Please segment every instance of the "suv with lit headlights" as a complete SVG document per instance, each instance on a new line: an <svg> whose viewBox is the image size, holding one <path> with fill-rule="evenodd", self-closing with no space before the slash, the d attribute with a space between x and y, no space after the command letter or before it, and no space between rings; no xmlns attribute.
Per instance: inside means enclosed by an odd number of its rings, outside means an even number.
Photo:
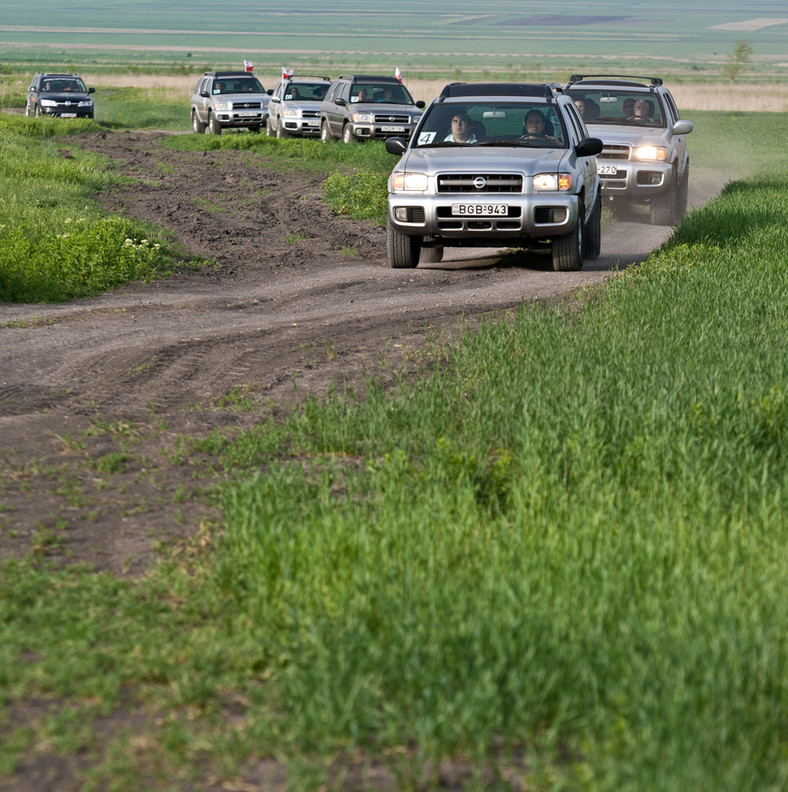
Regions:
<svg viewBox="0 0 788 792"><path fill-rule="evenodd" d="M582 110L585 122L592 134L602 139L604 146L598 162L603 198L614 203L637 203L650 205L650 221L656 225L676 225L687 209L689 177L689 156L686 137L694 128L691 121L681 119L673 97L660 78L611 75L573 75L565 89Z"/></svg>
<svg viewBox="0 0 788 792"><path fill-rule="evenodd" d="M331 84L329 77L315 77L295 75L282 79L274 89L268 106L268 116L266 126L267 135L279 138L290 136L316 136L320 134L320 105Z"/></svg>
<svg viewBox="0 0 788 792"><path fill-rule="evenodd" d="M90 94L95 92L95 88L87 88L81 77L73 73L37 73L32 80L27 92L24 115L38 117L45 116L94 118L94 103Z"/></svg>
<svg viewBox="0 0 788 792"><path fill-rule="evenodd" d="M387 241L389 264L396 268L416 267L419 262L440 262L445 246L509 247L541 247L549 243L554 270L578 270L585 259L594 260L600 253L601 213L596 158L603 142L589 136L575 105L558 85L510 83L464 84L448 84L426 110L410 141L394 137L385 142L389 153L402 155L388 182Z"/></svg>
<svg viewBox="0 0 788 792"><path fill-rule="evenodd" d="M422 114L425 103L421 101L415 102L405 86L395 77L367 75L343 75L332 83L320 107L320 134L323 141L338 138L347 143L372 139L383 139L395 136L409 137Z"/></svg>
<svg viewBox="0 0 788 792"><path fill-rule="evenodd" d="M191 98L191 112L192 126L195 133L202 133L207 130L217 135L227 128L246 128L258 133L265 124L270 97L260 82L250 71L211 71L205 73L198 81Z"/></svg>

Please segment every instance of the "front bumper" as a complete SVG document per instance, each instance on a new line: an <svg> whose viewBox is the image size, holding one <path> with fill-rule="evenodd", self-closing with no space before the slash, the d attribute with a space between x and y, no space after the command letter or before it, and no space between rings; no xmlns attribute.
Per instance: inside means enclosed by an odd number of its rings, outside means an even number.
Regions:
<svg viewBox="0 0 788 792"><path fill-rule="evenodd" d="M673 177L673 169L670 163L654 162L639 162L598 158L597 163L601 181L602 196L609 198L626 198L631 200L646 199L663 194L670 188Z"/></svg>
<svg viewBox="0 0 788 792"><path fill-rule="evenodd" d="M267 111L257 111L248 115L242 115L233 112L217 111L215 116L222 127L234 127L243 128L252 126L257 127L262 127L265 123Z"/></svg>
<svg viewBox="0 0 788 792"><path fill-rule="evenodd" d="M384 139L396 136L409 139L411 136L416 124L392 124L370 123L357 123L349 122L353 136L359 139Z"/></svg>
<svg viewBox="0 0 788 792"><path fill-rule="evenodd" d="M317 116L316 118L297 119L285 118L282 119L283 127L286 132L291 135L312 136L318 136L320 133L320 120Z"/></svg>
<svg viewBox="0 0 788 792"><path fill-rule="evenodd" d="M552 193L527 195L517 194L487 194L483 196L463 194L448 194L432 195L397 193L388 196L388 219L403 234L435 237L449 244L493 244L497 241L512 241L520 239L539 239L570 234L578 223L579 201L577 195ZM457 215L455 207L469 207L490 204L505 205L507 214L493 216Z"/></svg>

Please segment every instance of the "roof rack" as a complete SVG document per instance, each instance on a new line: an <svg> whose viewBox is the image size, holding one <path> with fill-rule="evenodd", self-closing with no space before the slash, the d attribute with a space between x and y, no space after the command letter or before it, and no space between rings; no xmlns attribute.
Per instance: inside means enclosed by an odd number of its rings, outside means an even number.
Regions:
<svg viewBox="0 0 788 792"><path fill-rule="evenodd" d="M331 81L329 77L325 76L318 75L302 74L292 74L287 77L283 78L286 80L301 79L317 79L325 81Z"/></svg>
<svg viewBox="0 0 788 792"><path fill-rule="evenodd" d="M652 86L659 86L663 84L663 79L656 77L648 77L628 75L608 74L591 74L583 75L578 74L570 76L569 85L582 81L607 82L637 81L640 83L646 83Z"/></svg>
<svg viewBox="0 0 788 792"><path fill-rule="evenodd" d="M546 98L551 101L556 93L563 93L563 88L556 83L547 84L541 83L458 83L446 84L441 92L440 98L475 96L522 96Z"/></svg>
<svg viewBox="0 0 788 792"><path fill-rule="evenodd" d="M396 77L384 75L371 75L353 74L351 75L340 75L338 79L350 79L357 82L364 81L370 81L387 82L398 83L400 82Z"/></svg>

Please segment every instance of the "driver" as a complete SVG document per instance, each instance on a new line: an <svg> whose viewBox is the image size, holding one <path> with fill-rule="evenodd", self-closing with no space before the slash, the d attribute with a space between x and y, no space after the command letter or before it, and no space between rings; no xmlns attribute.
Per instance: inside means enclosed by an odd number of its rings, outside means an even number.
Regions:
<svg viewBox="0 0 788 792"><path fill-rule="evenodd" d="M523 134L519 140L530 140L541 141L558 142L557 138L545 133L546 121L542 112L535 108L533 108L526 113L524 119Z"/></svg>

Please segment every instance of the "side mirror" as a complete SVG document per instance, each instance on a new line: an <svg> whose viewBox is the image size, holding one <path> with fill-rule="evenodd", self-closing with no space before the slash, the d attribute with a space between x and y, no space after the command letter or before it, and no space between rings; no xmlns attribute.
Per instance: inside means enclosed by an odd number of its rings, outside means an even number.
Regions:
<svg viewBox="0 0 788 792"><path fill-rule="evenodd" d="M335 103L339 106L347 106L347 101L343 98L336 98Z"/></svg>
<svg viewBox="0 0 788 792"><path fill-rule="evenodd" d="M89 89L88 87L88 93L90 94L95 93L95 89L94 87L90 87Z"/></svg>
<svg viewBox="0 0 788 792"><path fill-rule="evenodd" d="M204 98L210 98L210 94L209 92L204 90L205 91L201 91L199 95Z"/></svg>
<svg viewBox="0 0 788 792"><path fill-rule="evenodd" d="M270 101L273 103L279 103L281 102L281 98L280 97L274 96L272 94Z"/></svg>
<svg viewBox="0 0 788 792"><path fill-rule="evenodd" d="M589 137L583 139L576 145L575 150L576 155L580 157L593 156L600 154L603 148L603 142L600 138Z"/></svg>
<svg viewBox="0 0 788 792"><path fill-rule="evenodd" d="M419 100L415 103L418 108L423 109L426 107L426 103L422 100Z"/></svg>
<svg viewBox="0 0 788 792"><path fill-rule="evenodd" d="M265 92L270 96L274 95L273 94L273 89L269 89Z"/></svg>
<svg viewBox="0 0 788 792"><path fill-rule="evenodd" d="M407 147L407 141L401 137L390 137L385 140L385 148L388 153L400 156L404 153Z"/></svg>
<svg viewBox="0 0 788 792"><path fill-rule="evenodd" d="M694 127L693 122L686 120L678 120L671 129L672 135L684 135L688 134L692 131Z"/></svg>

